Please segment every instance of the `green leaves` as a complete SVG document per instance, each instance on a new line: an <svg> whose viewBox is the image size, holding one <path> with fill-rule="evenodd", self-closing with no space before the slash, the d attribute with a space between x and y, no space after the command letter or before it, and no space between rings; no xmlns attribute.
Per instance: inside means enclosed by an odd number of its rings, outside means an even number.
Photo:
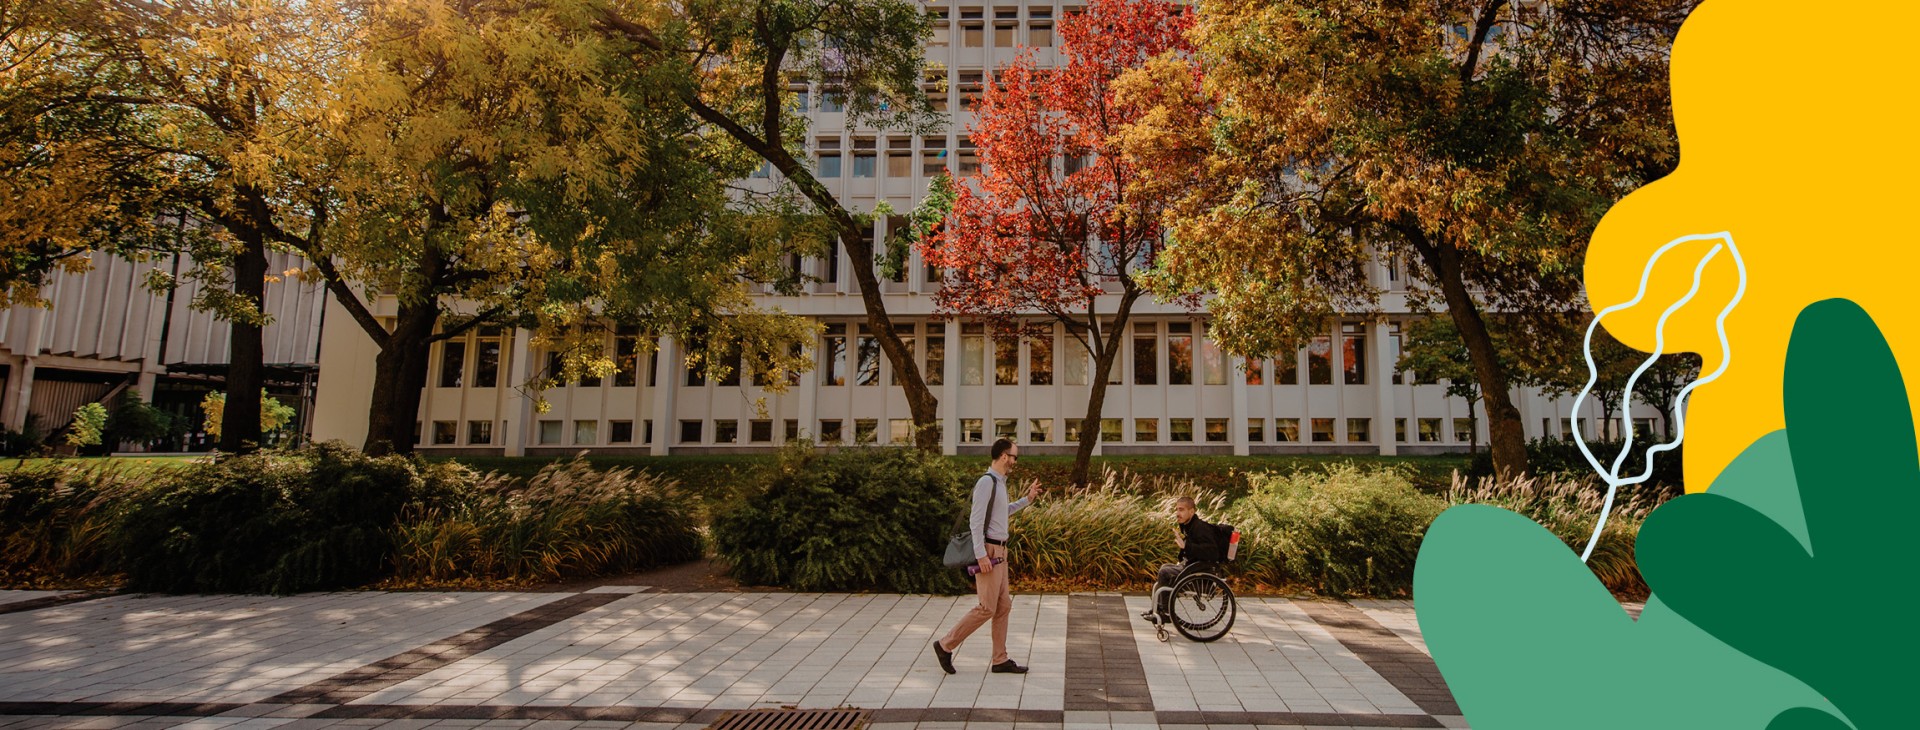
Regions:
<svg viewBox="0 0 1920 730"><path fill-rule="evenodd" d="M1905 388L1891 351L1864 310L1845 300L1827 300L1803 310L1790 341L1784 389L1787 429L1758 440L1723 472L1708 492L1674 499L1647 517L1637 548L1642 571L1654 593L1638 623L1628 621L1568 548L1532 522L1502 510L1467 505L1444 512L1428 532L1415 578L1422 628L1450 686L1475 727L1621 726L1821 728L1906 726L1911 721L1901 700L1912 673L1896 663L1915 650L1920 635L1892 612L1855 614L1860 607L1905 607L1919 591L1902 571L1889 571L1886 563L1905 552L1906 525L1920 504L1920 476ZM1587 708L1576 717L1565 713L1572 704ZM1597 698L1594 687L1605 684L1609 698Z"/></svg>

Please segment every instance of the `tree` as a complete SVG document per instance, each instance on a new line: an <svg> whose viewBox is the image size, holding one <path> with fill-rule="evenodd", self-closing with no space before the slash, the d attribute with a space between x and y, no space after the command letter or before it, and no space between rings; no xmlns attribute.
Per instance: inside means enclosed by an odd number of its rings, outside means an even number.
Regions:
<svg viewBox="0 0 1920 730"><path fill-rule="evenodd" d="M510 0L399 0L381 4L363 19L368 31L342 57L332 124L317 131L314 146L326 162L302 198L310 210L304 231L281 229L276 238L304 253L334 298L378 348L365 451L375 454L411 451L431 345L485 325L520 325L534 330L533 344L564 353L562 371L538 373L530 384L535 390L590 370L606 375L619 366L605 350L604 337L613 322L688 341L696 357L708 341L743 349L751 363L784 373L809 366L790 346L814 338L810 326L796 318L757 311L739 280L772 278L782 253L818 246L819 226L785 198L733 194L727 185L755 168L752 155L695 119L673 92L680 81L674 69L634 66L584 23L557 22L537 4ZM388 292L399 300L391 329L375 316L377 298Z"/></svg>
<svg viewBox="0 0 1920 730"><path fill-rule="evenodd" d="M1586 237L1613 200L1674 166L1677 146L1668 107L1667 53L1692 0L1578 0L1568 3L1444 2L1384 5L1358 0L1204 3L1192 36L1198 58L1159 60L1127 81L1125 93L1159 108L1127 133L1129 152L1142 158L1144 185L1172 184L1190 189L1167 215L1173 241L1163 258L1163 287L1211 290L1221 341L1231 350L1255 356L1292 350L1335 313L1376 308L1381 293L1365 276L1365 264L1383 259L1415 263L1416 296L1443 304L1467 349L1488 415L1494 464L1503 474L1526 471L1524 430L1508 392L1514 378L1499 362L1495 336L1483 311L1561 314L1576 306ZM1200 93L1184 94L1184 82L1196 66L1207 69Z"/></svg>
<svg viewBox="0 0 1920 730"><path fill-rule="evenodd" d="M920 88L925 64L923 44L931 29L918 3L901 0L756 0L750 3L698 0L662 8L636 3L579 0L599 29L628 43L634 63L679 75L678 99L702 121L735 140L767 163L827 220L847 252L869 326L901 382L922 449L937 449L938 402L890 320L876 273L876 253L867 219L841 203L801 161L806 128L794 111L789 84L811 82L845 101L848 124L921 133L935 128L939 121Z"/></svg>
<svg viewBox="0 0 1920 730"><path fill-rule="evenodd" d="M1046 337L1058 321L1092 360L1091 389L1072 472L1074 484L1085 484L1111 371L1117 361L1134 304L1148 293L1135 272L1155 265L1164 237L1159 220L1168 194L1131 186L1139 171L1117 148L1117 133L1146 110L1116 98L1111 85L1126 71L1164 54L1190 53L1184 38L1192 20L1181 4L1156 0L1093 0L1082 14L1064 19L1060 26L1062 66L1037 69L1031 50L1004 68L976 106L970 133L979 150L983 170L960 187L948 225L937 238L921 242L923 258L944 271L945 282L935 301L943 313L991 320L1002 331L1021 331L1022 316L1036 312L1047 318ZM1110 284L1118 284L1118 302L1111 309L1099 306ZM1197 89L1198 77L1182 80Z"/></svg>
<svg viewBox="0 0 1920 730"><path fill-rule="evenodd" d="M297 147L334 78L318 66L356 25L348 7L323 2L282 4L258 0L193 0L163 4L137 0L81 0L56 6L34 20L43 39L61 52L48 54L36 119L73 118L85 123L40 125L43 136L29 148L52 162L39 169L68 178L44 179L35 189L51 197L32 201L36 218L59 214L62 201L84 200L132 180L141 195L125 194L125 202L65 206L79 216L67 230L106 233L156 231L164 211L178 214L177 240L198 265L188 274L209 283L193 305L214 312L231 323L226 391L242 395L225 411L220 448L230 452L248 452L260 446L258 394L264 378L262 328L269 322L263 308L268 246L278 230L296 226L301 210L285 205L298 194L299 173L309 151ZM72 236L17 228L6 235L13 241L53 246L52 258L74 245Z"/></svg>
<svg viewBox="0 0 1920 730"><path fill-rule="evenodd" d="M1665 441L1671 442L1675 436L1675 412L1679 404L1679 392L1700 377L1701 360L1699 355L1694 353L1671 353L1662 355L1635 383L1634 393L1640 401L1654 408L1661 415Z"/></svg>

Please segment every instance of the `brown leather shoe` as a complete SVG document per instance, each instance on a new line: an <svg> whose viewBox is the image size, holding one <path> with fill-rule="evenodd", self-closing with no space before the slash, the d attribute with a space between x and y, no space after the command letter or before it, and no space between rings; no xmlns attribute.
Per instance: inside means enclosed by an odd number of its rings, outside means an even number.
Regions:
<svg viewBox="0 0 1920 730"><path fill-rule="evenodd" d="M996 673L1006 673L1023 674L1028 672L1028 668L1017 664L1014 660L1009 659L1001 663L991 666L991 672Z"/></svg>

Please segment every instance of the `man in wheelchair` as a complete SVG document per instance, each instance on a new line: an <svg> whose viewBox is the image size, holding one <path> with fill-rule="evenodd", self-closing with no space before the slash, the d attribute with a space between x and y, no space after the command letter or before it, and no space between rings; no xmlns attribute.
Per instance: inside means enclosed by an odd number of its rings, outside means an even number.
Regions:
<svg viewBox="0 0 1920 730"><path fill-rule="evenodd" d="M1197 516L1194 499L1182 496L1175 503L1175 515L1177 520L1175 540L1179 550L1180 563L1160 565L1152 593L1152 607L1141 614L1144 619L1157 623L1165 617L1175 583L1189 568L1209 566L1225 560L1225 546L1220 538L1220 529Z"/></svg>

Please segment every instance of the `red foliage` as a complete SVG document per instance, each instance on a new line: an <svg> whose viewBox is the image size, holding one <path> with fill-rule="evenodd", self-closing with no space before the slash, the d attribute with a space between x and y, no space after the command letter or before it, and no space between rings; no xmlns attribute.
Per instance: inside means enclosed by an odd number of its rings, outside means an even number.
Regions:
<svg viewBox="0 0 1920 730"><path fill-rule="evenodd" d="M1161 202L1128 192L1135 170L1120 152L1115 135L1147 110L1117 101L1112 85L1121 74L1161 54L1191 52L1185 36L1193 17L1183 5L1159 0L1093 0L1083 14L1062 19L1058 68L1038 68L1031 50L1006 67L973 108L974 121L968 131L980 154L981 172L963 181L947 224L938 235L920 243L924 260L945 270L945 285L936 299L942 313L1004 321L1023 313L1042 312L1066 321L1089 312L1105 281L1120 280L1131 290L1131 272L1151 266L1162 247ZM1063 161L1085 159L1079 170L1068 172Z"/></svg>

